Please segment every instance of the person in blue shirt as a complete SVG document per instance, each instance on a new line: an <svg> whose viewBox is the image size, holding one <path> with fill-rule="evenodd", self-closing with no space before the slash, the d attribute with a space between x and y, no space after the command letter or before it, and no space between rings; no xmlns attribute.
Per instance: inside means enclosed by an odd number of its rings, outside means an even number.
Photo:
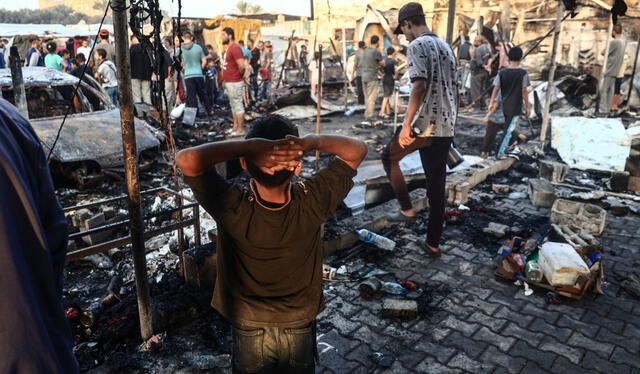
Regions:
<svg viewBox="0 0 640 374"><path fill-rule="evenodd" d="M240 45L243 55L244 58L250 60L252 57L252 53L251 53L250 49L246 48L243 40L239 40L238 43Z"/></svg>
<svg viewBox="0 0 640 374"><path fill-rule="evenodd" d="M206 56L201 46L193 42L193 35L188 30L182 34L184 41L180 47L183 61L184 77L187 91L186 106L189 107L198 108L198 98L205 107L207 115L210 116L212 112L211 103L207 95L205 80L203 70L206 66Z"/></svg>
<svg viewBox="0 0 640 374"><path fill-rule="evenodd" d="M79 373L79 367L73 353L73 338L62 304L63 274L68 241L66 219L56 197L45 153L38 138L27 119L9 102L0 98L0 182L0 195L2 199L0 206L0 283L2 287L0 294L0 373L37 373L70 374Z"/></svg>

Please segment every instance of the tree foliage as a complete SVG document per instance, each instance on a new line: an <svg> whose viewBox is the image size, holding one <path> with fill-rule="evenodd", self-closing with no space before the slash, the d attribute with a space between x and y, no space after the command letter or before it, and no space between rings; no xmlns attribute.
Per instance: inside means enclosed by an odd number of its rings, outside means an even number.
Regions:
<svg viewBox="0 0 640 374"><path fill-rule="evenodd" d="M82 20L88 21L92 19L85 14L74 11L71 7L60 5L54 7L42 9L22 9L13 11L1 8L0 9L0 23L5 23L26 24L30 23L37 24L76 24Z"/></svg>
<svg viewBox="0 0 640 374"><path fill-rule="evenodd" d="M261 12L263 10L261 6L256 4L251 4L250 2L241 0L236 3L236 9L238 14L253 14Z"/></svg>

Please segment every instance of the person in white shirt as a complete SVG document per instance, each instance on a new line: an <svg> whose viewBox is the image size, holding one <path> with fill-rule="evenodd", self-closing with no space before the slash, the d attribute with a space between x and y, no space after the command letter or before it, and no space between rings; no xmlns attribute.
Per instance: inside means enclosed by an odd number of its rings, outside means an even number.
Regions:
<svg viewBox="0 0 640 374"><path fill-rule="evenodd" d="M83 54L85 57L86 61L89 61L90 56L91 48L89 45L89 40L83 40L82 42L82 46L77 49L77 51L76 55L81 54Z"/></svg>

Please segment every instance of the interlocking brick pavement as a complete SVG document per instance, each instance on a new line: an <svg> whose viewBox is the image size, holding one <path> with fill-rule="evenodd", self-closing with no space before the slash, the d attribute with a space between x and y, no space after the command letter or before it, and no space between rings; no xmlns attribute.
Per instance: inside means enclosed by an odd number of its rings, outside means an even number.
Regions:
<svg viewBox="0 0 640 374"><path fill-rule="evenodd" d="M407 238L422 237L425 231L426 213L421 213L416 224L399 227L399 233L394 238L398 243L395 252L385 252L372 248L357 259L346 264L350 272L378 267L392 274L380 277L386 281L412 279L426 292L417 298L420 306L420 317L412 322L381 318L381 298L368 302L359 297L357 282L329 282L324 285L327 307L319 317L320 364L317 373L626 373L640 373L640 301L632 298L619 286L620 278L630 272L640 273L640 239L618 236L640 232L640 219L636 214L623 217L607 216L607 226L600 239L605 248L604 270L605 274L604 295L588 295L581 301L565 299L558 305L546 304L543 291L537 290L532 296L525 296L522 289L496 278L494 257L501 240L482 235L478 217L486 224L491 220L509 225L537 230L548 220L549 209L535 209L527 198L514 200L490 194L491 178L470 192L470 197L483 201L486 208L483 212L466 212L468 222L445 228L442 258L434 260L425 255ZM391 368L380 368L370 359L373 352L382 352L396 358ZM512 190L522 190L523 185L513 186ZM337 260L338 253L327 261Z"/></svg>

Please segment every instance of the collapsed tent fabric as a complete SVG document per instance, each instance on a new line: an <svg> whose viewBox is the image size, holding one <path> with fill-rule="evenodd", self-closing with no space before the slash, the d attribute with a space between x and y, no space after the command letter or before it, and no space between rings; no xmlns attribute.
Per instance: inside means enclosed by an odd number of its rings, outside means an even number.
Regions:
<svg viewBox="0 0 640 374"><path fill-rule="evenodd" d="M624 171L625 163L630 151L631 141L620 118L599 118L571 117L552 117L552 147L557 150L562 160L572 168L584 170L590 169L599 170Z"/></svg>

